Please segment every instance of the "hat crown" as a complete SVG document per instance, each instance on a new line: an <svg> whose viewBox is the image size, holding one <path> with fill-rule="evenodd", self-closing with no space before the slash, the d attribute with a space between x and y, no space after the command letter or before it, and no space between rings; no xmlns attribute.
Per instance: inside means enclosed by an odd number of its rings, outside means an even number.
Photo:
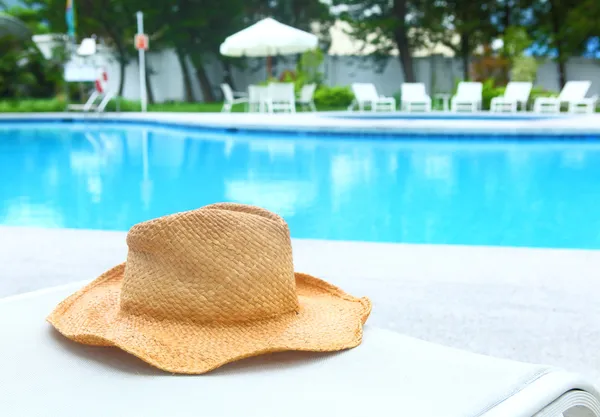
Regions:
<svg viewBox="0 0 600 417"><path fill-rule="evenodd" d="M129 248L121 296L121 308L129 313L150 315L159 319L189 320L207 322L231 322L264 319L297 310L298 306L289 230L284 220L275 214L257 207L228 203L220 203L134 225L126 236Z"/></svg>

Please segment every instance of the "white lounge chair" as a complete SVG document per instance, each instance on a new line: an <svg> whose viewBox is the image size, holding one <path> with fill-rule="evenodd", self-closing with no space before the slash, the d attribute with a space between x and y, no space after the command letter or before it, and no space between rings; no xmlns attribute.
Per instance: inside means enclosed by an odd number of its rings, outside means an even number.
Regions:
<svg viewBox="0 0 600 417"><path fill-rule="evenodd" d="M268 87L268 95L270 102L272 112L286 112L295 113L295 104L296 98L293 83L271 83Z"/></svg>
<svg viewBox="0 0 600 417"><path fill-rule="evenodd" d="M430 112L432 107L431 97L427 94L425 84L421 83L403 83L401 87L401 110L409 112L415 111Z"/></svg>
<svg viewBox="0 0 600 417"><path fill-rule="evenodd" d="M586 94L591 86L591 81L568 81L565 85L557 97L540 97L535 100L533 110L537 113L559 113L563 103L567 103L569 113L594 113L597 97L586 98Z"/></svg>
<svg viewBox="0 0 600 417"><path fill-rule="evenodd" d="M262 356L231 363L206 375L183 377L162 372L115 347L86 346L65 339L43 319L60 301L81 287L83 282L0 299L0 325L3 341L0 346L0 415L15 417L48 416L75 417L96 417L113 415L154 417L163 416L284 416L331 415L353 417L393 415L427 417L575 417L600 417L600 395L592 384L581 376L546 366L529 364L470 353L366 326L362 344L354 349L336 353L289 352ZM306 400L298 402L299 392Z"/></svg>
<svg viewBox="0 0 600 417"><path fill-rule="evenodd" d="M310 109L313 113L317 110L314 101L314 95L316 88L316 84L307 84L303 86L300 92L299 98L298 98L297 102L301 107Z"/></svg>
<svg viewBox="0 0 600 417"><path fill-rule="evenodd" d="M272 113L272 104L271 100L269 96L269 90L267 86L251 85L248 88L248 112L263 112Z"/></svg>
<svg viewBox="0 0 600 417"><path fill-rule="evenodd" d="M70 104L67 106L67 110L72 111L79 111L86 112L95 111L99 113L103 112L108 104L115 96L115 92L111 90L106 87L106 90L99 91L95 88L91 93L86 103L82 104Z"/></svg>
<svg viewBox="0 0 600 417"><path fill-rule="evenodd" d="M96 89L90 95L88 99L85 104L69 104L67 107L68 110L73 111L79 111L86 112L95 111L99 113L104 112L108 104L115 96L114 91L107 91L103 93L99 93ZM98 102L99 98L101 100Z"/></svg>
<svg viewBox="0 0 600 417"><path fill-rule="evenodd" d="M533 85L531 82L509 82L506 88L503 96L491 98L490 112L509 112L516 113L520 107L525 110Z"/></svg>
<svg viewBox="0 0 600 417"><path fill-rule="evenodd" d="M347 110L352 110L356 104L358 107L359 111L364 111L368 106L374 112L379 110L386 111L392 111L396 110L396 102L395 98L378 95L376 88L372 83L352 83L352 90L355 97L353 102Z"/></svg>
<svg viewBox="0 0 600 417"><path fill-rule="evenodd" d="M85 104L71 104L67 106L67 110L88 112L90 111L103 112L108 104L115 96L115 91L110 88L108 84L108 76L106 72L102 71L94 83L94 88ZM95 103L99 100L98 104Z"/></svg>
<svg viewBox="0 0 600 417"><path fill-rule="evenodd" d="M454 112L466 111L471 112L475 112L481 110L482 98L482 93L483 87L481 82L460 82L457 89L456 95L451 100L451 110Z"/></svg>
<svg viewBox="0 0 600 417"><path fill-rule="evenodd" d="M248 103L248 98L247 94L239 92L234 92L231 88L228 83L222 83L221 86L222 93L223 93L224 102L221 112L231 112L232 108L236 104Z"/></svg>

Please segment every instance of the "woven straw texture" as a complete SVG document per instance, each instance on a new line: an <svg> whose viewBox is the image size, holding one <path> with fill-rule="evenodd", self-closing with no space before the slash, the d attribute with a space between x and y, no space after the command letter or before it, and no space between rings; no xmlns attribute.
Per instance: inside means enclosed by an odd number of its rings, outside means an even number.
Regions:
<svg viewBox="0 0 600 417"><path fill-rule="evenodd" d="M47 319L63 335L80 343L103 346L116 346L163 370L176 373L201 374L233 361L265 353L289 350L314 351L335 351L355 347L361 343L363 325L370 314L371 304L367 298L356 298L321 280L305 274L294 273L289 229L281 217L257 207L227 203L221 203L156 219L133 226L127 236L128 251L127 262L115 267L60 303Z"/></svg>

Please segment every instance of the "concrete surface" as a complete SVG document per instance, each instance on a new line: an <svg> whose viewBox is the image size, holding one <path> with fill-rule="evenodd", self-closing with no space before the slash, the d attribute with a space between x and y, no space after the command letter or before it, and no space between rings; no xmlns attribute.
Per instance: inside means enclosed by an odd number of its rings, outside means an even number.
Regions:
<svg viewBox="0 0 600 417"><path fill-rule="evenodd" d="M525 113L516 115L520 120L488 120L494 115L486 112L472 114L474 120L436 120L352 119L347 116L359 116L372 115L371 112L360 113L332 112L285 114L229 113L125 113L85 114L61 112L63 113L38 113L0 114L0 121L39 120L82 120L114 122L143 122L156 123L164 126L168 124L219 129L250 130L304 133L342 134L359 135L369 134L390 135L425 135L429 134L450 135L469 135L484 134L489 136L534 135L600 135L600 114L580 115L561 114L554 117L542 119L530 119L536 115ZM434 112L434 116L444 115L440 112ZM401 115L396 112L390 115Z"/></svg>
<svg viewBox="0 0 600 417"><path fill-rule="evenodd" d="M523 361L553 365L579 372L600 383L600 304L597 299L600 288L600 251L528 249L433 245L408 245L308 240L293 240L296 269L328 280L357 296L367 295L372 299L374 308L369 324L427 340L476 352ZM81 280L91 280L110 267L125 260L126 255L125 232L0 227L0 297Z"/></svg>

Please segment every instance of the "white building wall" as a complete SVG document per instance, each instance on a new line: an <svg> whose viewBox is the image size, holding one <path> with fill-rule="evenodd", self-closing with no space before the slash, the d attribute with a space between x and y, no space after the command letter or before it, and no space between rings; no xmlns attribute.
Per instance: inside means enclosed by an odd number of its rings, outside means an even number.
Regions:
<svg viewBox="0 0 600 417"><path fill-rule="evenodd" d="M390 95L397 93L403 80L400 64L397 57L390 57L379 69L368 57L336 56L327 56L323 65L326 85L349 85L354 82L373 82L381 94ZM175 54L171 49L149 54L148 61L154 73L151 78L154 95L157 102L182 100L184 96L184 87L179 63ZM459 60L438 55L420 58L415 58L415 70L417 81L425 83L429 93L450 92L456 81L462 78L462 66ZM572 58L567 65L567 76L569 80L591 80L592 86L589 95L600 94L600 61L582 58ZM233 75L236 89L245 90L249 84L261 82L266 79L265 59L253 59L248 61L246 70L234 68ZM558 72L556 63L549 61L540 66L535 84L549 90L558 91ZM134 100L139 100L139 82L137 61L133 60L127 67L124 98ZM216 96L220 96L219 84L223 81L223 71L219 62L212 62L206 66ZM117 89L119 70L116 60L112 59L107 64L110 86ZM201 90L193 66L188 62L192 79L192 88L195 100L202 100ZM273 70L276 74L285 69L295 69L295 64L291 58L284 59L279 58Z"/></svg>

